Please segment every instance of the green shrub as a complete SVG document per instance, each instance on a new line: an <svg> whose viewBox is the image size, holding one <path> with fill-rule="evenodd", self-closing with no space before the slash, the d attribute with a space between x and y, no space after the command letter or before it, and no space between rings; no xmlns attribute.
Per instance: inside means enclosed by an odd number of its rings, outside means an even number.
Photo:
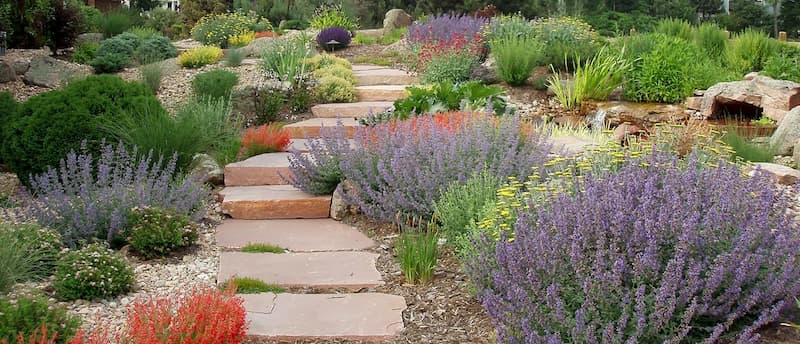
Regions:
<svg viewBox="0 0 800 344"><path fill-rule="evenodd" d="M195 94L198 98L203 99L216 100L221 98L226 100L230 99L231 93L239 78L237 74L226 70L215 70L195 75L192 83L192 87Z"/></svg>
<svg viewBox="0 0 800 344"><path fill-rule="evenodd" d="M135 26L125 31L136 36L143 41L153 38L158 37L163 37L159 31L151 27Z"/></svg>
<svg viewBox="0 0 800 344"><path fill-rule="evenodd" d="M204 46L200 47L197 47L183 53L178 58L178 64L184 67L193 68L198 68L210 64L216 63L222 57L223 53L222 49L212 46Z"/></svg>
<svg viewBox="0 0 800 344"><path fill-rule="evenodd" d="M476 55L465 49L464 50L452 51L433 57L425 63L424 68L420 76L420 82L424 84L430 84L439 82L462 83L470 80L473 67L478 63L479 59Z"/></svg>
<svg viewBox="0 0 800 344"><path fill-rule="evenodd" d="M96 42L83 42L76 47L73 51L71 58L72 62L82 64L89 64L95 57L96 52L100 44Z"/></svg>
<svg viewBox="0 0 800 344"><path fill-rule="evenodd" d="M749 28L735 36L728 46L727 55L728 64L733 67L736 71L743 73L762 70L766 61L771 57L777 53L780 46L777 41L770 38L767 34L762 31L750 29Z"/></svg>
<svg viewBox="0 0 800 344"><path fill-rule="evenodd" d="M125 33L105 40L101 42L95 54L95 58L90 63L97 73L113 73L121 70L132 62L134 52L140 46L141 42L137 36L129 33Z"/></svg>
<svg viewBox="0 0 800 344"><path fill-rule="evenodd" d="M741 77L738 73L725 67L718 62L704 56L698 56L695 63L690 66L690 74L692 82L692 87L695 89L706 89L720 82L739 80Z"/></svg>
<svg viewBox="0 0 800 344"><path fill-rule="evenodd" d="M396 243L396 249L399 262L407 283L426 283L433 278L434 273L437 262L437 253L438 237L433 229L433 225L429 223L427 232L419 233L413 232L410 230L405 231L401 234Z"/></svg>
<svg viewBox="0 0 800 344"><path fill-rule="evenodd" d="M208 14L200 19L191 30L191 34L192 38L205 44L224 48L227 47L228 41L230 37L239 35L253 30L250 28L259 22L259 17L253 12L248 13L240 12L234 12L232 13Z"/></svg>
<svg viewBox="0 0 800 344"><path fill-rule="evenodd" d="M690 23L682 19L665 18L658 21L655 28L655 32L674 37L680 38L691 42L695 36L695 30L691 23Z"/></svg>
<svg viewBox="0 0 800 344"><path fill-rule="evenodd" d="M501 15L492 19L488 32L485 37L487 41L491 42L501 40L505 40L513 38L531 38L535 37L534 27L531 22L520 14L515 14L513 15Z"/></svg>
<svg viewBox="0 0 800 344"><path fill-rule="evenodd" d="M11 247L25 246L25 249L18 250L18 253L26 255L25 259L33 263L34 270L29 271L29 279L44 279L52 275L53 270L61 250L64 246L64 242L62 236L56 231L33 224L18 224L0 223L0 241ZM0 264L0 270L9 267L14 264Z"/></svg>
<svg viewBox="0 0 800 344"><path fill-rule="evenodd" d="M378 43L382 45L390 45L399 41L400 41L407 32L407 28L398 28L400 29L395 29L389 32L390 33L385 33L378 39Z"/></svg>
<svg viewBox="0 0 800 344"><path fill-rule="evenodd" d="M4 109L4 111L0 112L0 123L6 123L12 118L16 115L20 105L16 100L14 96L11 92L4 92L0 92L0 109ZM0 127L0 162L4 161L3 160L2 148L5 144L4 139L4 132L3 127Z"/></svg>
<svg viewBox="0 0 800 344"><path fill-rule="evenodd" d="M57 298L64 300L75 300L80 299L89 300L112 297L126 293L132 289L134 284L134 272L125 258L120 254L109 249L103 244L96 243L88 245L81 249L65 253L57 264L53 285Z"/></svg>
<svg viewBox="0 0 800 344"><path fill-rule="evenodd" d="M20 106L16 114L2 125L4 143L0 149L2 158L27 186L29 174L45 172L48 166L58 166L60 160L70 151L80 151L81 143L87 141L93 144L98 142L105 136L102 128L105 124L118 121L143 108L161 108L160 103L143 84L136 82L127 82L118 77L109 75L100 75L72 82L62 89L47 92L30 98ZM97 147L89 145L90 152L96 152Z"/></svg>
<svg viewBox="0 0 800 344"><path fill-rule="evenodd" d="M146 65L141 66L139 71L141 81L150 89L153 94L157 94L160 88L164 72L163 66L157 62Z"/></svg>
<svg viewBox="0 0 800 344"><path fill-rule="evenodd" d="M173 28L177 25L182 25L183 19L180 13L166 8L154 8L148 12L148 18L145 25L154 29L166 36L174 39L181 32L176 32Z"/></svg>
<svg viewBox="0 0 800 344"><path fill-rule="evenodd" d="M458 247L465 243L465 238L469 225L480 220L479 216L481 211L487 204L496 200L496 192L503 182L500 178L486 171L482 171L469 179L464 183L454 183L447 187L440 198L434 204L434 217L439 221L441 230L447 239L448 244L454 247Z"/></svg>
<svg viewBox="0 0 800 344"><path fill-rule="evenodd" d="M236 290L238 294L246 294L269 293L282 293L286 292L286 289L277 285L269 284L258 279L246 277L237 277L225 283L226 287L231 283L237 286Z"/></svg>
<svg viewBox="0 0 800 344"><path fill-rule="evenodd" d="M525 83L530 76L533 68L540 63L543 55L543 44L530 36L520 36L508 38L491 40L490 45L492 53L495 58L495 69L499 78L510 85L521 85Z"/></svg>
<svg viewBox="0 0 800 344"><path fill-rule="evenodd" d="M604 48L603 47L599 53L581 65L574 67L574 77L571 83L563 82L563 76L554 69L549 81L549 87L554 93L562 106L567 109L573 109L580 105L583 100L587 99L606 100L616 88L622 84L625 76L631 68L632 64L621 55Z"/></svg>
<svg viewBox="0 0 800 344"><path fill-rule="evenodd" d="M233 49L228 49L224 54L226 66L231 67L235 67L240 66L244 58L242 51L238 48Z"/></svg>
<svg viewBox="0 0 800 344"><path fill-rule="evenodd" d="M635 101L675 103L682 101L692 93L694 80L691 74L691 66L695 61L697 55L692 53L693 47L687 42L681 39L666 37L657 43L654 50L642 57L639 63L630 74L625 89L625 97Z"/></svg>
<svg viewBox="0 0 800 344"><path fill-rule="evenodd" d="M648 33L641 34L638 34L626 37L618 41L619 42L616 46L617 50L623 52L623 56L627 59L632 62L655 50L658 42L665 39L669 39L669 37L662 34Z"/></svg>
<svg viewBox="0 0 800 344"><path fill-rule="evenodd" d="M65 307L50 304L45 296L35 296L25 296L13 299L0 298L0 342L5 341L16 343L17 336L21 333L26 338L36 332L41 330L43 324L49 334L58 333L54 344L64 344L76 334L81 324L80 317L69 315Z"/></svg>
<svg viewBox="0 0 800 344"><path fill-rule="evenodd" d="M795 54L779 53L767 59L764 66L764 75L777 79L788 80L796 82L800 82L800 62L800 54Z"/></svg>
<svg viewBox="0 0 800 344"><path fill-rule="evenodd" d="M325 29L331 27L339 27L349 31L356 31L359 27L356 19L352 19L344 10L341 2L337 3L322 3L315 11L313 17L308 21L311 28L319 30Z"/></svg>
<svg viewBox="0 0 800 344"><path fill-rule="evenodd" d="M599 48L599 35L593 31L590 25L576 18L564 17L559 18L549 18L538 21L534 21L534 35L541 41L545 43L545 53L544 62L553 66L557 69L563 69L575 66L578 61L574 60L578 57L585 59L591 58Z"/></svg>
<svg viewBox="0 0 800 344"><path fill-rule="evenodd" d="M372 45L377 43L377 38L360 33L357 33L353 39L352 40L352 44Z"/></svg>
<svg viewBox="0 0 800 344"><path fill-rule="evenodd" d="M94 7L82 5L80 7L84 20L84 32L101 32L103 17L103 13L98 9Z"/></svg>
<svg viewBox="0 0 800 344"><path fill-rule="evenodd" d="M136 50L134 55L137 61L141 64L147 64L157 62L177 56L177 49L174 47L169 39L163 36L158 35L144 40Z"/></svg>
<svg viewBox="0 0 800 344"><path fill-rule="evenodd" d="M325 103L343 103L352 102L356 100L355 88L351 82L345 79L335 76L325 76L320 79L318 84L314 89L315 98L320 102Z"/></svg>
<svg viewBox="0 0 800 344"><path fill-rule="evenodd" d="M728 37L726 32L713 23L703 23L698 28L695 34L694 41L705 53L707 57L715 61L724 62L725 55L727 48Z"/></svg>
<svg viewBox="0 0 800 344"><path fill-rule="evenodd" d="M631 29L635 29L640 32L647 32L652 30L655 25L656 18L647 14L639 13L628 13L612 11L602 11L596 14L588 15L581 17L596 30L600 35L608 37L619 37L628 35Z"/></svg>
<svg viewBox="0 0 800 344"><path fill-rule="evenodd" d="M282 82L287 82L294 86L298 86L298 82L309 70L309 64L306 59L312 56L314 52L308 41L302 38L295 39L285 39L273 40L271 44L263 51L261 58L261 67L269 76Z"/></svg>
<svg viewBox="0 0 800 344"><path fill-rule="evenodd" d="M129 11L122 9L111 11L106 13L100 22L100 25L102 32L106 38L109 38L121 34L129 29L136 24L137 20L134 16L132 11Z"/></svg>
<svg viewBox="0 0 800 344"><path fill-rule="evenodd" d="M768 144L759 144L749 141L740 135L735 127L726 128L721 140L733 149L736 157L744 161L751 162L771 162L774 160L775 152Z"/></svg>
<svg viewBox="0 0 800 344"><path fill-rule="evenodd" d="M134 208L129 216L130 232L130 245L135 251L146 259L150 259L165 256L179 248L190 246L198 239L198 229L185 214L180 214L170 210L144 207L146 208Z"/></svg>
<svg viewBox="0 0 800 344"><path fill-rule="evenodd" d="M304 61L307 65L310 70L317 70L322 68L331 66L336 65L343 67L349 70L352 70L352 64L347 60L343 58L338 57L332 54L322 53L308 58Z"/></svg>
<svg viewBox="0 0 800 344"><path fill-rule="evenodd" d="M280 29L287 30L304 30L308 28L309 27L309 23L307 21L299 19L289 19L284 22L280 27Z"/></svg>
<svg viewBox="0 0 800 344"><path fill-rule="evenodd" d="M350 83L354 86L358 85L357 79L351 69L344 67L340 65L328 65L328 66L318 69L314 71L314 75L317 79L321 79L327 76L333 76L347 80Z"/></svg>

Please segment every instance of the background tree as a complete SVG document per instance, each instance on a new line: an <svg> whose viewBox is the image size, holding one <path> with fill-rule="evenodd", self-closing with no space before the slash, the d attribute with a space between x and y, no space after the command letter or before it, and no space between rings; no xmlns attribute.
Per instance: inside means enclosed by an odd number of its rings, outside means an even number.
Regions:
<svg viewBox="0 0 800 344"><path fill-rule="evenodd" d="M208 14L217 13L223 13L232 8L232 3L229 4L228 1L222 0L183 0L181 3L181 12L184 16L185 23L191 28L199 19Z"/></svg>

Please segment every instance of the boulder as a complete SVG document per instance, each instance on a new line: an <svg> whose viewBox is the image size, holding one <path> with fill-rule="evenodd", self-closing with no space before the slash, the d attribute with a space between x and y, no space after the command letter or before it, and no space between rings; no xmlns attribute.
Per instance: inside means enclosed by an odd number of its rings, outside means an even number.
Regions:
<svg viewBox="0 0 800 344"><path fill-rule="evenodd" d="M353 185L349 180L345 180L339 183L339 184L333 193L331 201L330 216L333 220L341 221L347 213L353 214L357 214L357 208L348 204L345 200L345 194L353 192Z"/></svg>
<svg viewBox="0 0 800 344"><path fill-rule="evenodd" d="M23 81L27 84L50 88L56 88L71 80L82 78L87 76L92 73L91 67L74 64L63 61L47 56L36 56L31 60L29 70L24 74Z"/></svg>
<svg viewBox="0 0 800 344"><path fill-rule="evenodd" d="M222 168L213 157L207 154L195 154L190 165L191 166L190 175L194 175L200 178L200 180L206 183L214 185L223 185L224 181L224 173Z"/></svg>
<svg viewBox="0 0 800 344"><path fill-rule="evenodd" d="M696 110L700 110L702 106L703 98L704 97L698 96L694 96L686 99L686 107L687 109Z"/></svg>
<svg viewBox="0 0 800 344"><path fill-rule="evenodd" d="M18 59L11 62L11 63L17 75L23 75L29 70L30 66L30 61L28 60L22 59Z"/></svg>
<svg viewBox="0 0 800 344"><path fill-rule="evenodd" d="M254 40L246 46L239 49L243 56L248 57L260 57L263 50L267 48L269 45L275 38L269 37L262 37Z"/></svg>
<svg viewBox="0 0 800 344"><path fill-rule="evenodd" d="M471 73L471 80L478 80L487 85L496 83L498 81L495 70L491 67L484 64L478 64L472 68Z"/></svg>
<svg viewBox="0 0 800 344"><path fill-rule="evenodd" d="M763 76L752 76L752 79L739 81L719 83L711 87L704 92L702 103L699 110L701 117L707 119L713 116L722 116L726 109L730 112L735 112L735 109L748 108L759 108L763 111L763 115L776 121L780 121L789 110L800 104L800 83L784 80L778 80Z"/></svg>
<svg viewBox="0 0 800 344"><path fill-rule="evenodd" d="M402 39L385 47L381 52L383 55L392 54L397 54L402 53L409 50L409 46L408 42L404 39Z"/></svg>
<svg viewBox="0 0 800 344"><path fill-rule="evenodd" d="M783 155L788 155L792 154L795 144L800 138L800 107L796 107L788 112L786 114L780 122L777 128L770 138L770 145L776 149L776 153Z"/></svg>
<svg viewBox="0 0 800 344"><path fill-rule="evenodd" d="M104 39L104 35L101 33L84 33L79 35L78 35L75 41L75 46L77 46L83 43L92 42L99 43Z"/></svg>
<svg viewBox="0 0 800 344"><path fill-rule="evenodd" d="M617 126L626 123L642 128L646 128L658 123L670 123L686 121L689 117L682 105L671 104L649 103L638 103L614 101L606 102L588 102L584 101L581 106L581 114L589 116L603 111L605 118L605 123L613 126Z"/></svg>
<svg viewBox="0 0 800 344"><path fill-rule="evenodd" d="M413 22L413 18L407 13L401 9L391 9L385 14L385 18L383 22L383 28L385 33L391 32L393 30L410 26Z"/></svg>
<svg viewBox="0 0 800 344"><path fill-rule="evenodd" d="M644 131L640 126L624 123L615 128L613 135L617 142L627 143L628 138L631 136L639 135L643 133Z"/></svg>
<svg viewBox="0 0 800 344"><path fill-rule="evenodd" d="M798 139L794 144L793 151L793 155L792 157L796 168L800 168L800 139Z"/></svg>
<svg viewBox="0 0 800 344"><path fill-rule="evenodd" d="M800 171L787 166L771 163L756 163L754 165L755 169L762 171L770 175L771 178L776 182L783 185L795 185L800 179ZM756 172L753 170L748 174L752 175Z"/></svg>
<svg viewBox="0 0 800 344"><path fill-rule="evenodd" d="M9 63L5 61L0 61L0 83L5 83L17 80L16 76L16 72L13 66Z"/></svg>

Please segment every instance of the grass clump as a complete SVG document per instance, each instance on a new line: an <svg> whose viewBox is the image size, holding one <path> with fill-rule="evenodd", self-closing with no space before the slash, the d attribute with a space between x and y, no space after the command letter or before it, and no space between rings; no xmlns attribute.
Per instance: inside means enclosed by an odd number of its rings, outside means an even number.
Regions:
<svg viewBox="0 0 800 344"><path fill-rule="evenodd" d="M744 73L762 70L767 60L778 52L780 47L777 41L770 38L765 32L748 28L735 36L728 46L727 54L728 64L738 71Z"/></svg>
<svg viewBox="0 0 800 344"><path fill-rule="evenodd" d="M583 65L578 64L574 68L574 79L571 83L562 80L563 76L553 68L553 74L550 78L548 87L552 90L563 107L567 109L578 108L584 99L593 99L602 100L607 99L616 88L623 83L625 74L632 68L632 64L621 56L625 54L614 54L604 48Z"/></svg>
<svg viewBox="0 0 800 344"><path fill-rule="evenodd" d="M769 145L763 144L758 144L750 141L740 135L735 128L727 128L722 136L722 141L734 150L734 156L744 161L751 162L772 162L774 158L775 152Z"/></svg>
<svg viewBox="0 0 800 344"><path fill-rule="evenodd" d="M683 39L690 42L695 36L695 30L692 24L682 19L667 18L659 21L656 26L655 32L658 33Z"/></svg>
<svg viewBox="0 0 800 344"><path fill-rule="evenodd" d="M401 40L403 36L407 33L408 28L400 28L391 31L387 34L385 34L378 39L378 43L382 45L390 45Z"/></svg>
<svg viewBox="0 0 800 344"><path fill-rule="evenodd" d="M286 249L276 245L265 243L249 243L241 248L239 252L252 253L273 253L278 254L286 252Z"/></svg>
<svg viewBox="0 0 800 344"><path fill-rule="evenodd" d="M141 81L151 90L153 94L157 94L161 86L162 81L164 73L164 70L160 62L145 65L141 66L139 71Z"/></svg>
<svg viewBox="0 0 800 344"><path fill-rule="evenodd" d="M396 251L399 262L407 283L426 283L432 280L437 262L438 238L433 226L432 222L424 232L416 232L411 230L405 231L400 235L396 244Z"/></svg>
<svg viewBox="0 0 800 344"><path fill-rule="evenodd" d="M286 289L277 285L269 284L258 279L246 277L237 277L228 281L225 285L226 287L232 284L236 286L237 293L242 294L272 293L282 293L286 292Z"/></svg>
<svg viewBox="0 0 800 344"><path fill-rule="evenodd" d="M225 62L228 67L235 67L240 66L244 58L242 51L238 47L233 49L228 49L225 55Z"/></svg>
<svg viewBox="0 0 800 344"><path fill-rule="evenodd" d="M377 39L374 37L359 33L357 34L356 34L352 41L353 44L374 45L373 44L377 43Z"/></svg>
<svg viewBox="0 0 800 344"><path fill-rule="evenodd" d="M724 59L727 47L727 42L728 40L727 33L714 23L704 23L698 27L694 39L695 44L703 50L709 58L715 61L720 61Z"/></svg>
<svg viewBox="0 0 800 344"><path fill-rule="evenodd" d="M16 225L0 223L0 246L0 293L6 292L16 283L42 279L51 275L60 250L63 246L62 238L57 232L51 231L35 225Z"/></svg>
<svg viewBox="0 0 800 344"><path fill-rule="evenodd" d="M534 67L538 65L542 59L544 45L533 37L525 36L515 36L490 42L490 48L496 59L496 70L498 77L510 85L521 85L525 83L530 75Z"/></svg>
<svg viewBox="0 0 800 344"><path fill-rule="evenodd" d="M201 99L212 101L220 99L228 100L230 98L233 88L238 82L239 78L237 74L226 70L213 70L196 75L192 82L192 87L196 96Z"/></svg>

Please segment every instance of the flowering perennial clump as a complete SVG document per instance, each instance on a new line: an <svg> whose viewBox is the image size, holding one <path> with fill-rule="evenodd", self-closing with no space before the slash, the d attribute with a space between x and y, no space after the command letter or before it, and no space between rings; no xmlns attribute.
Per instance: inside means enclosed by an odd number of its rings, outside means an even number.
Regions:
<svg viewBox="0 0 800 344"><path fill-rule="evenodd" d="M59 298L65 300L85 299L89 300L116 296L130 291L134 283L134 274L133 270L123 256L109 249L103 244L95 243L78 250L69 252L64 255L57 264L53 286Z"/></svg>
<svg viewBox="0 0 800 344"><path fill-rule="evenodd" d="M572 192L539 192L540 200L531 195L523 199L527 206L512 207L517 219L512 225L513 240L503 232L498 239L484 235L475 241L476 253L467 260L467 269L478 290L478 296L497 327L499 343L555 343L572 342L607 343L718 342L723 336L736 335L738 343L755 343L758 338L754 331L775 319L782 308L800 292L800 266L798 226L786 211L791 201L787 193L776 188L764 174L747 177L736 164L722 161L712 165L697 160L694 153L683 160L670 153L657 149L640 157L623 159L615 173L588 173L571 179L575 186Z"/></svg>

